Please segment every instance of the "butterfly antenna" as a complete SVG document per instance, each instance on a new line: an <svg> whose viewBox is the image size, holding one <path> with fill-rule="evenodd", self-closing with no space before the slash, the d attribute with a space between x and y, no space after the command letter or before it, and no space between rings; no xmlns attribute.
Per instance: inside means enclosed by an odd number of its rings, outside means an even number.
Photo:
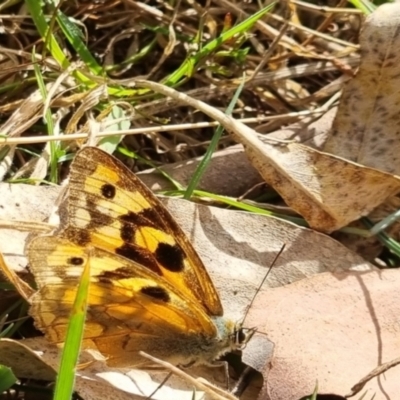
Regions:
<svg viewBox="0 0 400 400"><path fill-rule="evenodd" d="M284 243L279 251L276 255L268 270L259 286L256 291L253 297L253 298L247 308L245 314L243 318L243 322L244 322L254 302L256 297L261 289L267 278L269 274L276 262L283 252L286 246L286 243ZM249 329L253 331L253 335L255 333L255 329L250 329L252 328Z"/></svg>

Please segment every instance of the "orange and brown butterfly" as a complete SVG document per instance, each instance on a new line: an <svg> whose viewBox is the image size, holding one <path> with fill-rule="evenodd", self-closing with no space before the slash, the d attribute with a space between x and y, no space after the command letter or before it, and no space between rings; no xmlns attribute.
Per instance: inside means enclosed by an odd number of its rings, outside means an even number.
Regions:
<svg viewBox="0 0 400 400"><path fill-rule="evenodd" d="M69 317L83 269L88 260L88 247L90 247L90 284L87 315L84 333L84 343L94 344L112 366L146 367L146 360L137 353L142 351L177 365L188 365L211 362L228 351L241 348L247 339L241 325L223 317L223 309L217 292L201 260L178 224L152 192L126 167L119 160L97 148L87 146L77 154L71 166L69 192L65 207L61 208L61 230L52 236L38 236L27 245L28 259L39 289L33 298L31 312L37 326L51 342L60 343L64 341Z"/></svg>

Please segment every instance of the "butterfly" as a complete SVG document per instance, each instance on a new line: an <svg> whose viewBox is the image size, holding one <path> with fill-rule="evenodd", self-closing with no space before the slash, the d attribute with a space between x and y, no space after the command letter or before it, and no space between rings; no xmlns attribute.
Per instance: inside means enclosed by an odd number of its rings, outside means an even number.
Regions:
<svg viewBox="0 0 400 400"><path fill-rule="evenodd" d="M122 162L96 147L86 147L78 152L70 168L69 190L65 204L60 208L61 228L51 236L38 236L27 244L27 256L39 290L33 297L30 312L37 326L51 342L62 343L65 338L68 321L82 272L90 256L90 284L83 344L96 347L106 358L109 366L145 368L147 361L138 354L140 350L173 364L183 366L211 363L227 352L242 348L249 338L240 324L225 318L219 296L200 258L176 221L152 192Z"/></svg>

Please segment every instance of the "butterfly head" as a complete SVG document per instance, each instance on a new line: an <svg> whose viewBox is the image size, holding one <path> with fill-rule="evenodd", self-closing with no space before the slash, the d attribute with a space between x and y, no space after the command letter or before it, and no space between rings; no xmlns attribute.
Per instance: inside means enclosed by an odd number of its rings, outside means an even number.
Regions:
<svg viewBox="0 0 400 400"><path fill-rule="evenodd" d="M214 347L216 351L212 359L217 359L223 355L227 353L232 351L243 350L248 342L251 338L255 332L255 329L244 328L242 322L235 322L231 320L227 319L223 317L214 317L213 320L218 332L216 341L214 341Z"/></svg>
<svg viewBox="0 0 400 400"><path fill-rule="evenodd" d="M255 333L256 332L256 328L244 328L242 322L238 322L240 323L236 323L234 329L232 337L232 343L234 343L234 349L239 350L243 350L246 346L247 344Z"/></svg>

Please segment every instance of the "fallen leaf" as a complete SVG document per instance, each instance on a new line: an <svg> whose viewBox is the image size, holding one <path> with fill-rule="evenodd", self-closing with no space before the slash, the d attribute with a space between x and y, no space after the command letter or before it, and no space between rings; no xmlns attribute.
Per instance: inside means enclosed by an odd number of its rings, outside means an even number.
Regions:
<svg viewBox="0 0 400 400"><path fill-rule="evenodd" d="M400 343L399 327L400 299L398 288L400 284L400 270L383 270L381 271L359 272L349 271L338 273L322 273L283 287L270 289L263 288L258 294L246 320L247 325L258 327L258 331L265 334L274 345L274 354L264 365L263 372L265 384L258 399L279 400L295 400L312 393L318 381L318 393L331 393L343 396L350 392L350 388L377 366L391 360L397 356ZM396 399L400 389L398 377L400 367L395 367L380 377L374 379L365 385L366 398L385 399Z"/></svg>
<svg viewBox="0 0 400 400"><path fill-rule="evenodd" d="M388 198L400 190L400 179L387 173L359 165L329 154L320 152L303 145L295 143L278 144L259 136L259 145L254 138L249 145L245 145L246 152L250 160L263 177L283 198L287 204L305 218L312 228L329 233L337 230L355 220L367 215Z"/></svg>
<svg viewBox="0 0 400 400"><path fill-rule="evenodd" d="M400 143L398 139L400 134L400 116L398 112L398 105L400 101L400 93L398 89L400 82L400 55L398 51L400 44L400 37L398 33L400 26L400 6L398 2L384 4L378 8L365 20L360 37L361 64L358 72L354 78L348 82L344 89L336 118L333 124L332 131L324 147L324 151L369 167L378 169L393 174L400 175Z"/></svg>

